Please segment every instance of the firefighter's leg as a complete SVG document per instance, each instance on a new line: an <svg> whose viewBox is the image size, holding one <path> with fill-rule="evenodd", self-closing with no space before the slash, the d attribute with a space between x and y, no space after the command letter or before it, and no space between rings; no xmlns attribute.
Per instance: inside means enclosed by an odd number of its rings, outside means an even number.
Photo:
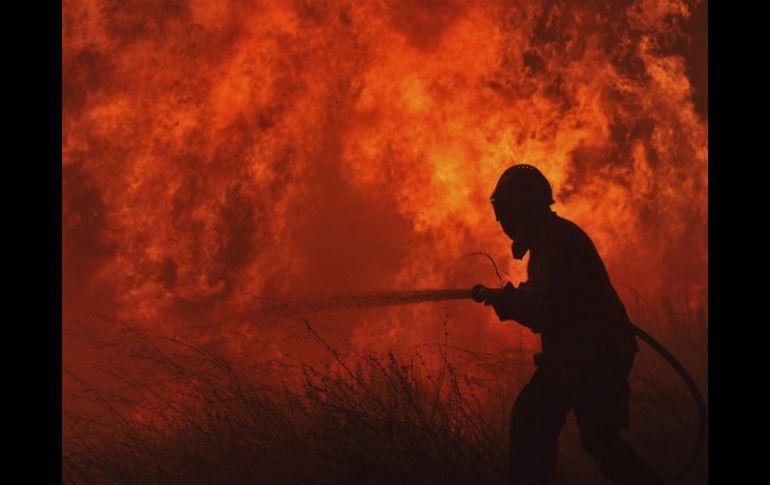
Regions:
<svg viewBox="0 0 770 485"><path fill-rule="evenodd" d="M667 483L655 471L648 462L639 456L624 439L616 434L610 435L595 434L581 430L581 441L583 446L595 461L602 472L610 481L614 485L663 485Z"/></svg>
<svg viewBox="0 0 770 485"><path fill-rule="evenodd" d="M575 411L583 447L591 455L604 475L615 485L656 485L666 483L654 470L647 461L640 457L618 433L628 427L629 415L629 388L627 380L633 358L603 361L587 375L575 400Z"/></svg>
<svg viewBox="0 0 770 485"><path fill-rule="evenodd" d="M509 450L510 455L511 483L515 485L549 485L554 483L556 472L558 438L571 405L565 397L553 391L546 385L541 370L537 370L530 383L521 390L513 409L511 416Z"/></svg>

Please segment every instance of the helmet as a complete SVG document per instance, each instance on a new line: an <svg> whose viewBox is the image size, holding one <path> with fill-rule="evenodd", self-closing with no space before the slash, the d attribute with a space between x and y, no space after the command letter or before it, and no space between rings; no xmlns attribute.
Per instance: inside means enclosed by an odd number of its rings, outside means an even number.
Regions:
<svg viewBox="0 0 770 485"><path fill-rule="evenodd" d="M548 207L554 203L551 186L546 178L536 167L526 164L517 164L508 168L501 176L491 196L492 203L496 205L502 201L517 200L530 207Z"/></svg>

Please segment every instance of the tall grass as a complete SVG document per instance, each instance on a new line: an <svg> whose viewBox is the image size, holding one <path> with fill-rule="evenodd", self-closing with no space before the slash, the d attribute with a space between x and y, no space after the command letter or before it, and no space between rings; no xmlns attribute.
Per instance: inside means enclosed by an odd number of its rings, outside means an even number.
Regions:
<svg viewBox="0 0 770 485"><path fill-rule="evenodd" d="M272 484L501 484L507 481L507 422L512 402L533 369L526 356L516 352L492 355L444 345L407 354L375 353L343 354L305 321L305 331L329 357L323 366L287 359L262 362L235 359L191 340L150 337L132 329L129 357L143 366L127 367L124 360L110 357L101 368L114 384L109 391L98 389L78 375L65 370L66 378L78 383L80 392L65 395L62 468L64 483L135 484L173 483ZM642 363L634 373L634 426L628 438L662 471L672 474L690 446L696 420L686 391L672 378L654 377ZM580 450L574 420L570 419L562 438L560 461L561 483L603 483L590 459ZM705 483L705 472L702 468L686 483Z"/></svg>

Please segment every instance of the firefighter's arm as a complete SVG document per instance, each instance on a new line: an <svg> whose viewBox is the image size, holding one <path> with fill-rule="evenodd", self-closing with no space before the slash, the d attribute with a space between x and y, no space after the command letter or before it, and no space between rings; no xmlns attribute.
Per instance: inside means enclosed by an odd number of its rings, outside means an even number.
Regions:
<svg viewBox="0 0 770 485"><path fill-rule="evenodd" d="M563 247L555 247L545 248L547 264L543 275L536 283L524 282L517 289L510 283L496 292L494 296L485 302L493 307L501 321L514 320L538 333L557 325L560 319L558 315L563 309L565 296L580 291L574 286L578 284L574 261Z"/></svg>
<svg viewBox="0 0 770 485"><path fill-rule="evenodd" d="M537 323L540 319L540 311L543 306L542 301L545 295L543 290L523 283L517 289L509 281L504 287L496 289L489 289L482 287L473 288L477 295L473 298L492 307L501 321L514 320L530 328L534 331L539 331Z"/></svg>

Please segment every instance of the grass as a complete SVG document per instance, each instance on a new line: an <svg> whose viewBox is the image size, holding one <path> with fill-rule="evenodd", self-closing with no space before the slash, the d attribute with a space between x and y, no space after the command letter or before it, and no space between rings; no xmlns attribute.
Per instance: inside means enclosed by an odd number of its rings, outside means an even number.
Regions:
<svg viewBox="0 0 770 485"><path fill-rule="evenodd" d="M65 378L79 390L64 395L62 461L63 483L136 484L202 483L233 484L504 484L507 479L507 418L517 393L533 369L524 355L514 351L493 355L442 345L426 351L401 354L373 352L343 355L306 321L304 331L327 355L326 363L313 365L290 358L266 361L233 358L225 352L190 340L152 337L125 326L128 338L118 346L102 342L106 356L99 370L111 385L100 387L65 368ZM627 435L632 444L664 473L671 477L692 444L697 420L687 390L648 353L643 352L632 375L632 429ZM594 465L580 448L573 416L569 418L560 445L560 484L603 483ZM691 364L696 361L699 374L705 374L705 361L697 364L698 353L705 354L706 321L696 322L697 316L663 312L671 320L658 328L677 328L660 339L676 351L684 348ZM706 469L703 461L685 483L705 483Z"/></svg>

